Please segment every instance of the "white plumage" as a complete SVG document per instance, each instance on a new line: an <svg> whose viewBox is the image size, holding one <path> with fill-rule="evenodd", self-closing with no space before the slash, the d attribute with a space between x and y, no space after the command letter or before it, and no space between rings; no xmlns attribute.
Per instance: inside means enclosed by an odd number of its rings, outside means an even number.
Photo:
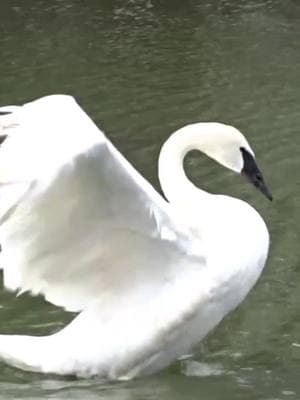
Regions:
<svg viewBox="0 0 300 400"><path fill-rule="evenodd" d="M155 372L187 352L243 300L258 278L265 264L269 243L268 231L259 214L245 202L226 196L209 194L195 187L184 174L183 159L188 150L197 149L237 172L244 168L241 147L252 157L255 156L242 134L234 128L223 124L207 123L189 125L174 133L162 148L159 161L159 175L162 188L169 202L165 201L153 188L123 157L70 96L54 95L17 107L0 109L13 113L0 116L0 135L8 135L0 147L0 220L1 266L4 272L4 284L8 289L43 294L47 300L68 310L81 312L69 325L56 334L40 338L15 335L0 335L0 358L13 365L33 371L84 376L97 375L111 379L126 379Z"/></svg>

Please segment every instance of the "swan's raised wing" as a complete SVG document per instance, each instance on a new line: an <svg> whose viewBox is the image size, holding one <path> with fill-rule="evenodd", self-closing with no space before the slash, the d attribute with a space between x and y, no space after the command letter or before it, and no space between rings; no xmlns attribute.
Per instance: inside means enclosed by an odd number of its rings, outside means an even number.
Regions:
<svg viewBox="0 0 300 400"><path fill-rule="evenodd" d="M0 135L7 136L0 149L0 242L2 246L1 265L4 271L4 284L9 289L43 294L51 302L74 312L84 309L101 294L119 291L146 290L172 279L178 269L183 267L191 241L188 231L184 231L171 214L168 205L122 156L70 96L49 96L13 109L11 114L0 115ZM198 263L203 263L203 257L192 255ZM0 111L10 111L9 106Z"/></svg>

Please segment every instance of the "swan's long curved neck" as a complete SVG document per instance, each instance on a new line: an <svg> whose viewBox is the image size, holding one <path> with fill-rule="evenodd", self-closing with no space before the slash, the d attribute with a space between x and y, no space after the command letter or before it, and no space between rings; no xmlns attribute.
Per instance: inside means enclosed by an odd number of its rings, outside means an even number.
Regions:
<svg viewBox="0 0 300 400"><path fill-rule="evenodd" d="M203 134L199 130L199 123L196 128L195 124L187 126L173 133L167 141L163 145L159 156L158 169L160 184L165 196L169 201L170 203L174 203L197 197L203 197L210 194L194 185L188 178L184 170L184 159L188 152L192 150L199 150L204 152L209 139L205 131L205 124L203 124Z"/></svg>

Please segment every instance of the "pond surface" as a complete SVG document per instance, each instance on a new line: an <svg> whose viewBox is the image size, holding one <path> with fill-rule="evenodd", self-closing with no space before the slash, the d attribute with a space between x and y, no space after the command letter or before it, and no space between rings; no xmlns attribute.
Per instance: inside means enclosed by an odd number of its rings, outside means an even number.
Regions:
<svg viewBox="0 0 300 400"><path fill-rule="evenodd" d="M173 399L228 399L300 399L300 210L300 154L300 4L298 0L208 0L159 0L88 0L84 1L58 0L2 0L0 19L0 104L21 103L50 93L68 93L74 95L82 106L140 172L158 188L157 159L160 146L172 131L185 124L197 121L221 121L232 124L243 131L255 149L257 158L275 198L272 204L241 179L204 158L193 156L186 162L189 174L196 184L214 192L225 193L240 197L254 205L265 218L271 234L271 253L264 274L243 305L224 321L198 348L192 360L185 363L177 363L156 376L124 383L107 384L96 380L73 380L27 373L0 364L0 399L42 398L61 399ZM70 315L38 299L27 296L15 298L11 293L0 291L0 332L44 334L57 330L70 320Z"/></svg>

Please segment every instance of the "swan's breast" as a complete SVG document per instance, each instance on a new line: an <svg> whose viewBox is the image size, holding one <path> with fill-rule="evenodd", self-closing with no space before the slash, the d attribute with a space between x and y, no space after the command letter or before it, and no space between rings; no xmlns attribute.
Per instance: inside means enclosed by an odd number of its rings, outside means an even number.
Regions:
<svg viewBox="0 0 300 400"><path fill-rule="evenodd" d="M207 269L212 273L216 296L222 304L223 303L227 312L237 306L245 297L256 282L261 274L265 264L268 252L269 244L269 234L265 223L257 211L245 202L223 196L218 196L214 212L207 218L203 227L203 236L206 248L207 262Z"/></svg>
<svg viewBox="0 0 300 400"><path fill-rule="evenodd" d="M199 242L205 255L206 267L206 273L211 283L212 298L220 312L222 307L224 315L239 304L246 296L260 276L266 261L269 245L269 234L265 223L257 211L248 204L240 200L226 196L210 196L199 204L185 208L186 212L186 219L193 228L195 235L199 237Z"/></svg>

